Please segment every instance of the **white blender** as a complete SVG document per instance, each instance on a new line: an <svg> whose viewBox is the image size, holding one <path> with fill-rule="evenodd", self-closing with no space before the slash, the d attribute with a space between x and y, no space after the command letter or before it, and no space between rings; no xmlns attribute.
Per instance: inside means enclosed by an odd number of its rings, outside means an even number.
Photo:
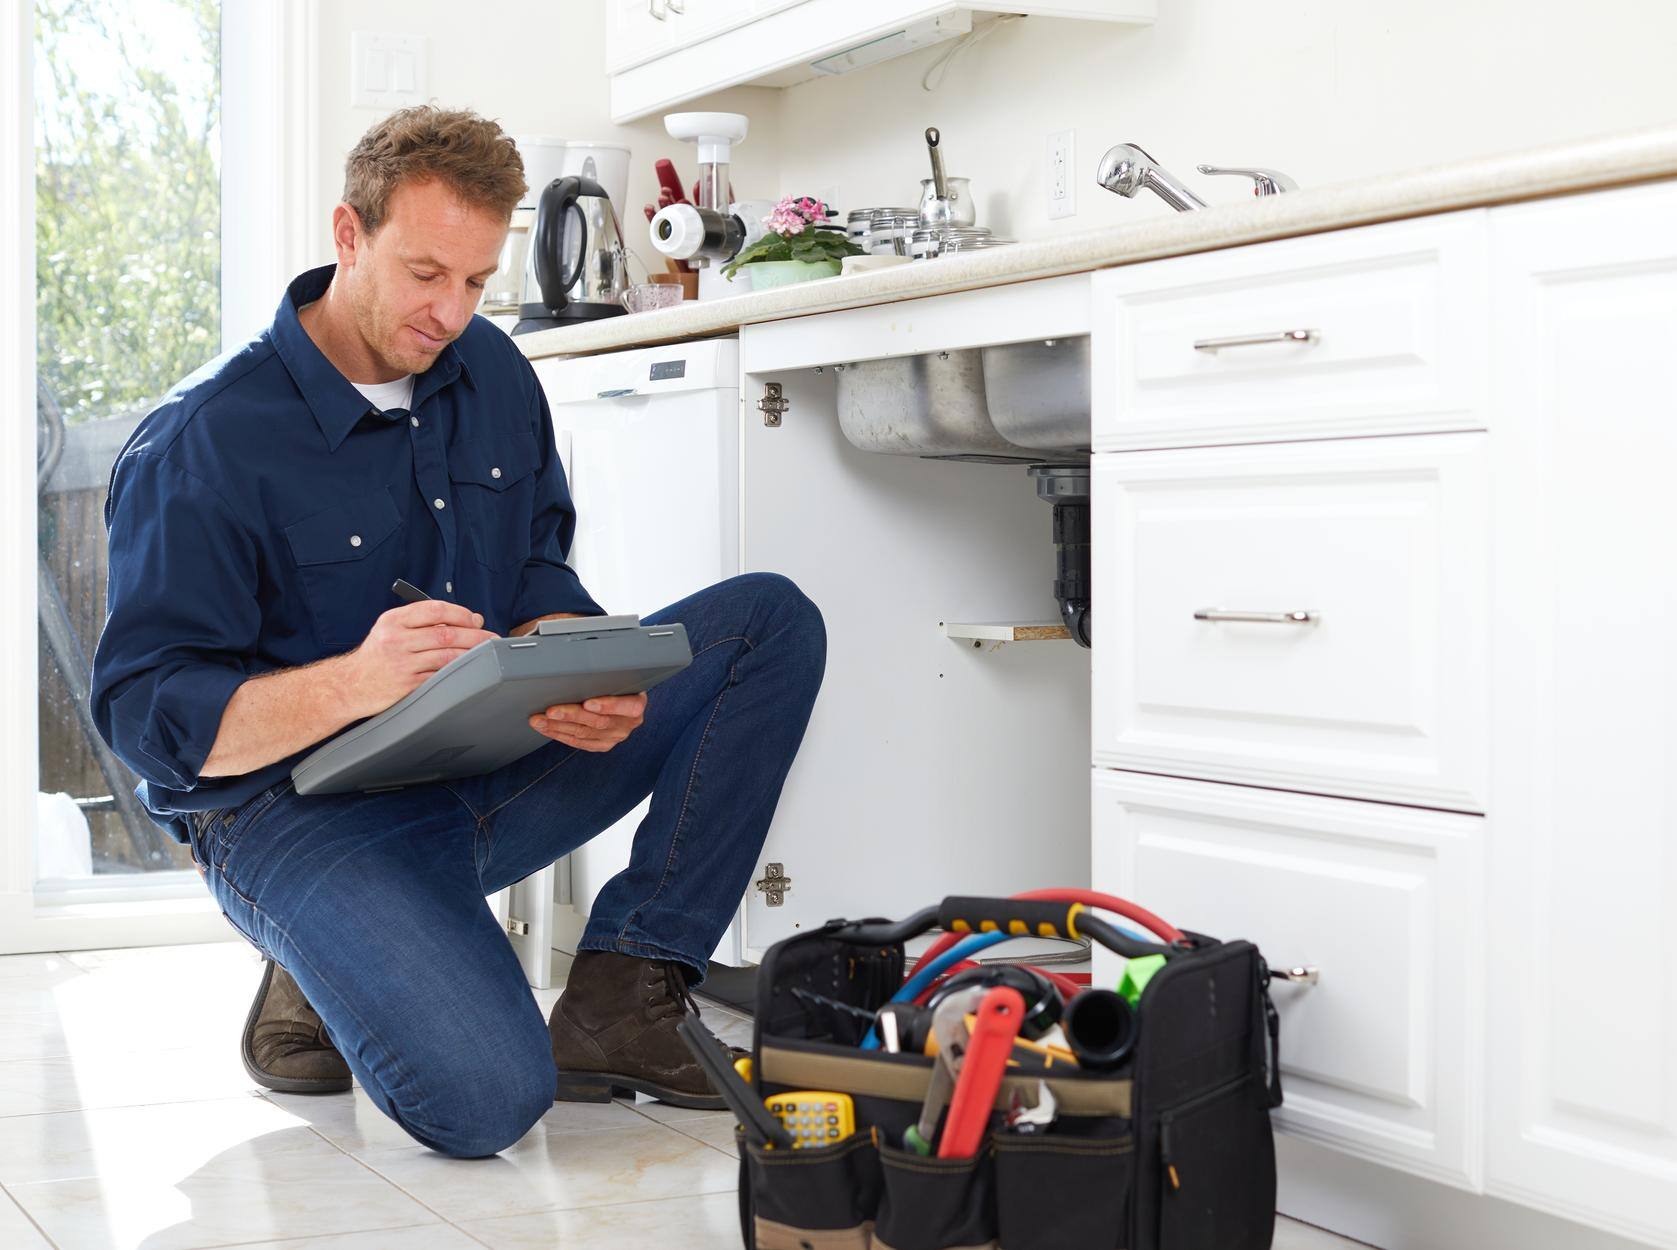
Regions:
<svg viewBox="0 0 1677 1250"><path fill-rule="evenodd" d="M674 203L657 212L649 226L653 246L665 256L690 261L699 272L699 300L736 294L719 268L766 233L761 220L774 210L772 200L728 201L728 170L732 145L745 140L749 123L746 115L714 112L691 112L666 115L664 122L670 137L697 144L699 168L697 203Z"/></svg>

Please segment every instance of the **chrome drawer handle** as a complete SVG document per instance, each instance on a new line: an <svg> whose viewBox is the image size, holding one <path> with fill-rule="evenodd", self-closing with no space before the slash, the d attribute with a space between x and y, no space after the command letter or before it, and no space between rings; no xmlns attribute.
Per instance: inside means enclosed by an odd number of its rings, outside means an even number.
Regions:
<svg viewBox="0 0 1677 1250"><path fill-rule="evenodd" d="M1294 343L1313 344L1319 341L1319 331L1312 329L1295 329L1255 335L1244 335L1198 340L1193 344L1194 350L1213 353L1223 348L1280 343Z"/></svg>
<svg viewBox="0 0 1677 1250"><path fill-rule="evenodd" d="M681 15L685 13L685 4L686 0L667 0L667 4L669 12L677 15Z"/></svg>
<svg viewBox="0 0 1677 1250"><path fill-rule="evenodd" d="M1295 966L1287 969L1269 969L1269 975L1272 980L1304 985L1313 986L1319 983L1319 969L1315 966Z"/></svg>
<svg viewBox="0 0 1677 1250"><path fill-rule="evenodd" d="M1204 608L1194 611L1194 620L1213 622L1266 623L1296 625L1314 624L1320 620L1320 612L1306 610L1282 612L1257 612L1233 610L1218 608Z"/></svg>
<svg viewBox="0 0 1677 1250"><path fill-rule="evenodd" d="M666 12L664 0L648 0L648 9L650 16L660 21L666 20Z"/></svg>

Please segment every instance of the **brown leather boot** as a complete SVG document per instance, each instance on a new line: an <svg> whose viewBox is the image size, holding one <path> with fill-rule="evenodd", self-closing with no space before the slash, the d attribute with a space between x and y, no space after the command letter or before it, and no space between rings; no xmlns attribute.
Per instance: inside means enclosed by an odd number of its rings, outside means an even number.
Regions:
<svg viewBox="0 0 1677 1250"><path fill-rule="evenodd" d="M669 961L643 959L605 951L579 951L564 990L550 1015L549 1024L558 1076L556 1101L603 1102L640 1092L676 1106L720 1111L725 1105L675 1029L689 1009L698 1014L680 964Z"/></svg>
<svg viewBox="0 0 1677 1250"><path fill-rule="evenodd" d="M302 1094L340 1093L351 1088L353 1078L345 1061L330 1040L320 1016L313 1010L288 972L269 959L246 1022L241 1048L244 1066L253 1080L272 1091Z"/></svg>

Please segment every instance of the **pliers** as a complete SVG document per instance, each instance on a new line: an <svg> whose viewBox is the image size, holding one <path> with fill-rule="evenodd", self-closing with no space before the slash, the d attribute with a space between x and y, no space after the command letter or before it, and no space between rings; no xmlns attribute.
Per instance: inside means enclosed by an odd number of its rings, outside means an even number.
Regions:
<svg viewBox="0 0 1677 1250"><path fill-rule="evenodd" d="M939 1049L919 1121L905 1132L905 1147L923 1156L932 1156L939 1122L953 1095L969 1039L966 1017L974 1013L985 992L982 986L952 994L940 1003L933 1015L932 1034Z"/></svg>

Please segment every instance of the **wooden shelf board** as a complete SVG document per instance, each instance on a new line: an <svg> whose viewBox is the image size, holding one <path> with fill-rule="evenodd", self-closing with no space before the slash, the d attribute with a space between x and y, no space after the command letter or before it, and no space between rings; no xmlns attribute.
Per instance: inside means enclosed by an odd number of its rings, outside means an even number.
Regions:
<svg viewBox="0 0 1677 1250"><path fill-rule="evenodd" d="M957 640L1007 642L1069 640L1071 635L1065 625L1055 622L982 622L978 623L944 622L941 627L947 637Z"/></svg>

